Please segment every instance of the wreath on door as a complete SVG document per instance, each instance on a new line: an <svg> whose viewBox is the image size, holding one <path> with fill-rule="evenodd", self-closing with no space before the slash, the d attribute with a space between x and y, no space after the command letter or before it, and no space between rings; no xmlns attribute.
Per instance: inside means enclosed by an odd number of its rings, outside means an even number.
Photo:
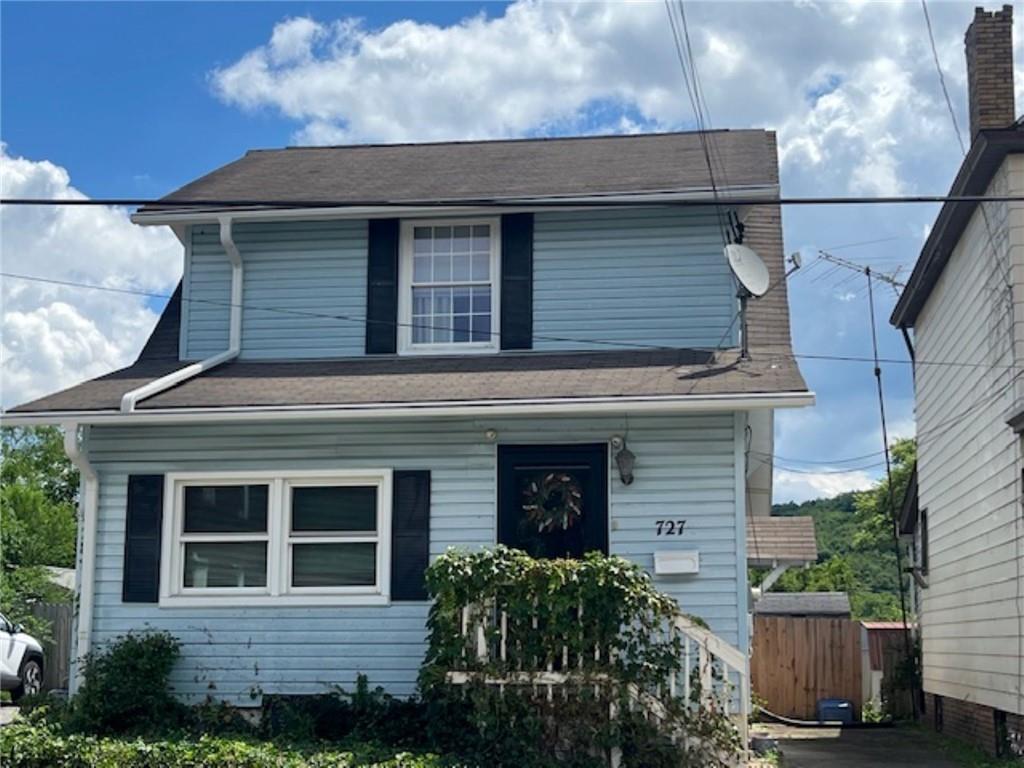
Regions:
<svg viewBox="0 0 1024 768"><path fill-rule="evenodd" d="M582 517L582 507L583 493L581 485L572 475L562 472L548 472L541 478L530 481L524 490L524 498L523 509L529 521L536 526L539 533L547 533L558 530L568 530Z"/></svg>

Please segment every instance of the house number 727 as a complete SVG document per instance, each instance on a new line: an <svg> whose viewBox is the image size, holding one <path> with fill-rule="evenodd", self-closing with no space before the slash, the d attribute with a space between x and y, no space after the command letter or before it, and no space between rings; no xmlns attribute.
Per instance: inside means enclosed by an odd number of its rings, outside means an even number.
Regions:
<svg viewBox="0 0 1024 768"><path fill-rule="evenodd" d="M686 520L660 520L656 522L656 536L669 535L683 535Z"/></svg>

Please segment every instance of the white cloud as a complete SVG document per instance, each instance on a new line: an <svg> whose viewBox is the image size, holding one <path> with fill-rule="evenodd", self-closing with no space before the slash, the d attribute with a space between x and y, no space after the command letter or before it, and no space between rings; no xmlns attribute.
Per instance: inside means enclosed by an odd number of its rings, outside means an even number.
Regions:
<svg viewBox="0 0 1024 768"><path fill-rule="evenodd" d="M774 475L774 499L778 502L794 501L798 503L816 498L829 497L842 493L870 488L874 481L871 475L863 471L838 474L829 471L819 472L798 473L785 470L775 470Z"/></svg>
<svg viewBox="0 0 1024 768"><path fill-rule="evenodd" d="M126 365L134 359L158 317L144 297L19 280L2 278L0 340L0 400L6 408ZM125 210L105 207L3 207L0 211L0 255L4 272L48 277L62 280L163 293L173 290L181 271L181 247L170 231L145 229L132 225ZM68 171L53 163L9 155L6 146L0 144L0 192L5 197L79 199L85 196L72 186Z"/></svg>
<svg viewBox="0 0 1024 768"><path fill-rule="evenodd" d="M287 18L275 26L266 45L251 50L233 63L210 73L212 89L222 101L247 109L270 108L299 123L294 139L302 143L468 139L555 133L692 126L692 118L663 5L656 3L537 3L520 0L496 18L480 14L445 27L406 19L374 30L353 19ZM736 127L752 125L778 128L782 161L832 184L832 191L862 194L896 194L913 189L903 160L926 158L953 135L939 94L919 7L854 2L843 4L697 4L688 13L697 64L714 125ZM951 74L962 70L962 46L957 53L954 34L940 38L941 55ZM962 95L964 77L948 76L955 98ZM943 9L933 12L937 20L949 14Z"/></svg>

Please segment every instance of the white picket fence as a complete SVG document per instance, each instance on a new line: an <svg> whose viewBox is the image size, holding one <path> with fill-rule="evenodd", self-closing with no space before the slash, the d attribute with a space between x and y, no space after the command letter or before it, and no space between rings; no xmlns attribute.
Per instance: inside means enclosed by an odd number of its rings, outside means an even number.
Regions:
<svg viewBox="0 0 1024 768"><path fill-rule="evenodd" d="M718 636L680 614L664 630L670 639L679 638L682 656L679 672L667 678L658 694L667 695L688 707L702 707L728 714L736 728L743 748L737 765L747 765L749 736L748 724L751 704L749 661L748 656ZM525 669L521 655L517 654L517 669L508 669L509 645L518 641L509 635L508 615L489 606L467 605L462 608L461 632L469 648L475 650L475 664L467 663L467 669L449 671L446 680L452 685L463 685L480 682L503 690L506 686L532 686L534 690L545 689L547 700L571 695L572 690L591 685L596 689L612 681L585 670L585 659L578 654L574 659L568 645L562 645L560 663L549 657L542 664L540 669ZM630 705L640 710L649 718L665 720L668 714L660 696L633 685L630 689ZM497 675L478 672L471 668L487 666L495 655L503 672ZM614 751L609 759L613 768L617 768L622 756ZM603 650L596 645L593 650L593 660L600 663ZM614 702L610 707L610 717L617 716ZM541 632L534 618L533 629Z"/></svg>

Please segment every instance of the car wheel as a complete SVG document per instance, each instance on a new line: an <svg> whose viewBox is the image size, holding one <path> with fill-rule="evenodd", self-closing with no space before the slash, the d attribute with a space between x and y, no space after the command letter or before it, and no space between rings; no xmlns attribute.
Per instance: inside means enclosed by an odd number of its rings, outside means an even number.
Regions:
<svg viewBox="0 0 1024 768"><path fill-rule="evenodd" d="M36 694L42 690L43 676L43 672L42 667L39 661L35 659L28 659L23 663L20 673L20 683L18 687L12 691L12 700L16 702L24 696Z"/></svg>

